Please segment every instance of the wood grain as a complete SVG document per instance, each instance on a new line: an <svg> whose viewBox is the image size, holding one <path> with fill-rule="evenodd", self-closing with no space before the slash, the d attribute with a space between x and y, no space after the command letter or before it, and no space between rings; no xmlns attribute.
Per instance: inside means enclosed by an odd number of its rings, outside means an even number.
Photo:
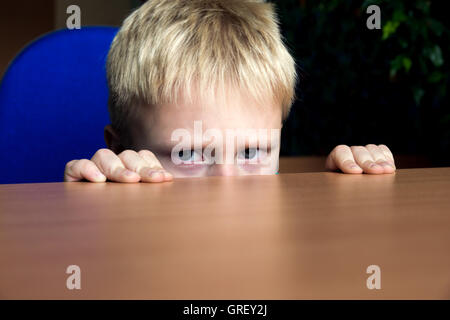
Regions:
<svg viewBox="0 0 450 320"><path fill-rule="evenodd" d="M275 176L219 177L177 180L167 184L65 183L0 185L0 298L125 299L341 299L415 299L450 299L450 168L398 170L394 175L348 175L333 173L282 174ZM66 267L73 264L81 267L82 290L67 290L66 285ZM381 269L381 290L368 290L366 286L366 267L377 264Z"/></svg>

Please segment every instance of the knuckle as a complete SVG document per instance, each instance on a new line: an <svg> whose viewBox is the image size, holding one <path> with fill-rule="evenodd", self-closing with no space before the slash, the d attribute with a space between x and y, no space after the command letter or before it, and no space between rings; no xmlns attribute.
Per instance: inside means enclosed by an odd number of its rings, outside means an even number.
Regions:
<svg viewBox="0 0 450 320"><path fill-rule="evenodd" d="M361 151L367 148L364 147L362 146L353 146L351 147L352 151Z"/></svg>
<svg viewBox="0 0 450 320"><path fill-rule="evenodd" d="M111 150L104 148L103 149L99 149L94 155L91 160L98 169L102 172L106 174L110 174L112 173L112 169L110 168L117 162L115 161L117 157Z"/></svg>
<svg viewBox="0 0 450 320"><path fill-rule="evenodd" d="M341 145L336 146L334 150L336 152L343 152L347 151L349 147L346 145L341 144Z"/></svg>
<svg viewBox="0 0 450 320"><path fill-rule="evenodd" d="M132 150L125 150L121 152L118 156L121 160L125 159L129 159L137 154L136 153L136 152Z"/></svg>
<svg viewBox="0 0 450 320"><path fill-rule="evenodd" d="M378 147L374 144L368 144L367 143L366 148L376 148Z"/></svg>
<svg viewBox="0 0 450 320"><path fill-rule="evenodd" d="M154 153L148 150L140 150L138 153L140 156L155 157Z"/></svg>
<svg viewBox="0 0 450 320"><path fill-rule="evenodd" d="M104 148L101 148L103 149L99 149L94 155L93 158L104 158L106 156L110 155L110 154L112 151L108 149Z"/></svg>
<svg viewBox="0 0 450 320"><path fill-rule="evenodd" d="M90 166L91 162L87 159L83 159L79 160L77 164L80 168L80 169L84 170L88 167Z"/></svg>
<svg viewBox="0 0 450 320"><path fill-rule="evenodd" d="M65 166L65 171L66 171L71 167L78 161L80 160L72 160L68 162L67 162Z"/></svg>

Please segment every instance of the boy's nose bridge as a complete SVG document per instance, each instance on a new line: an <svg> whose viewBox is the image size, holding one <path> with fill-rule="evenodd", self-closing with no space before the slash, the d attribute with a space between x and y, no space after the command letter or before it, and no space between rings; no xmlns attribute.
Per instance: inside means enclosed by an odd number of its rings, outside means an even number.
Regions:
<svg viewBox="0 0 450 320"><path fill-rule="evenodd" d="M210 171L210 175L217 176L233 176L238 174L236 165L230 164L214 164L213 166L212 164Z"/></svg>

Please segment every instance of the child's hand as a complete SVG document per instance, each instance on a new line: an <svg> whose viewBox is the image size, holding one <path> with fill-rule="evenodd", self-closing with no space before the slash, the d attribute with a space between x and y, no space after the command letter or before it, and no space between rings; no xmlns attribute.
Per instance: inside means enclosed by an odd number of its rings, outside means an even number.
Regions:
<svg viewBox="0 0 450 320"><path fill-rule="evenodd" d="M164 169L161 164L152 152L145 150L137 152L130 150L126 150L117 155L112 151L108 149L100 149L94 155L91 160L86 159L78 160L72 160L66 164L64 176L64 181L79 181L84 179L93 182L105 182L107 179L111 181L128 183L133 182L161 182L173 180L173 176Z"/></svg>
<svg viewBox="0 0 450 320"><path fill-rule="evenodd" d="M360 146L354 146L350 147L346 145L340 145L334 148L332 152L329 155L326 161L326 169L333 171L339 169L345 173L361 173L363 172L373 174L393 173L396 169L393 156L388 147L384 145L379 145L369 144L364 147Z"/></svg>

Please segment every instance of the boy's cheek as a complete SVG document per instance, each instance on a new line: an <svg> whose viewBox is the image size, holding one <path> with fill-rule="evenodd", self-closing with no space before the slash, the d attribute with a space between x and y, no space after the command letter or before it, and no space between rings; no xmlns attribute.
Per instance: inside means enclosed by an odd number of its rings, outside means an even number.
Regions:
<svg viewBox="0 0 450 320"><path fill-rule="evenodd" d="M158 158L160 161L164 169L165 169L170 173L176 178L193 177L203 177L208 175L208 169L206 165L195 165L197 164L189 165L177 165L173 163L171 157L164 156Z"/></svg>

